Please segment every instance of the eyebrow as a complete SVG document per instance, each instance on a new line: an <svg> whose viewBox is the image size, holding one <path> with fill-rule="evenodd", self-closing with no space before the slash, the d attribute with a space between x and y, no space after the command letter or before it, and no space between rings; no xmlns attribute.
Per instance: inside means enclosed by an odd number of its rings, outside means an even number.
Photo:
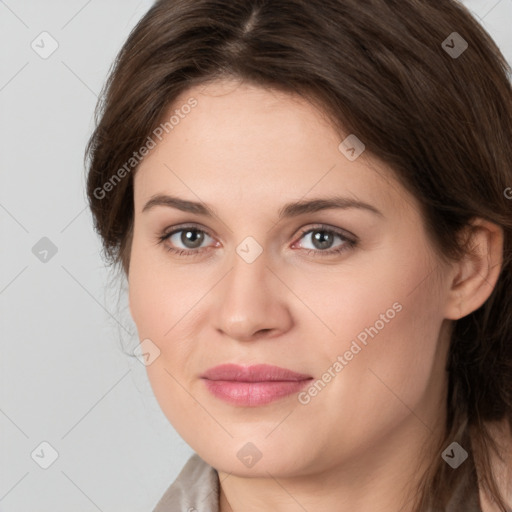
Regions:
<svg viewBox="0 0 512 512"><path fill-rule="evenodd" d="M353 198L339 196L287 203L278 212L278 216L279 220L316 212L328 209L348 209L352 208L363 209L379 216L384 217L381 211L369 204ZM157 206L161 206L175 208L182 211L210 217L219 217L214 209L204 203L191 201L169 195L157 194L152 197L145 205L142 210L143 213Z"/></svg>

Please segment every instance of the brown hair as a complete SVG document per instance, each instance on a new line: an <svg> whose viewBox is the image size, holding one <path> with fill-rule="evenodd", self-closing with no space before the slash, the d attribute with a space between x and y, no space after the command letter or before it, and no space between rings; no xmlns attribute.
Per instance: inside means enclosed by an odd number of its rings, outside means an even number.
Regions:
<svg viewBox="0 0 512 512"><path fill-rule="evenodd" d="M455 322L447 365L449 380L445 436L420 489L417 511L444 506L462 473L447 467L439 453L454 440L469 449L481 484L503 512L507 510L491 467L490 454L498 452L489 425L504 421L510 434L512 423L512 204L505 193L512 184L512 92L509 80L510 67L491 38L464 7L455 1L443 0L159 0L132 31L117 58L97 107L97 126L87 146L88 168L87 192L97 231L101 235L106 258L128 273L133 217L133 177L137 162L126 165L162 121L173 100L193 86L224 77L234 77L264 87L295 93L313 100L341 131L357 134L370 154L389 164L402 184L420 201L429 236L442 258L459 259L468 250L457 235L472 218L482 217L504 228L503 264L497 284L484 306ZM468 48L458 57L448 51L454 44L455 31L468 43Z"/></svg>

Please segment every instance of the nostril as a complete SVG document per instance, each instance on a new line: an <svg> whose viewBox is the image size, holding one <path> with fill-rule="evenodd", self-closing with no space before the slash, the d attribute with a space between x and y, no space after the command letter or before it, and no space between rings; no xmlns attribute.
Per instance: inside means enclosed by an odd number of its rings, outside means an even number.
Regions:
<svg viewBox="0 0 512 512"><path fill-rule="evenodd" d="M262 329L258 331L257 330L257 334L266 334L268 332L272 332L272 329L266 328L267 329Z"/></svg>

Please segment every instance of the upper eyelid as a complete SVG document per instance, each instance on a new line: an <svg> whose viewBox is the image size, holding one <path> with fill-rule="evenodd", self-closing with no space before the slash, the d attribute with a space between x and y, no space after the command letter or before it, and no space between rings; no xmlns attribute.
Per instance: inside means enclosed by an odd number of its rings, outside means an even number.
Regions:
<svg viewBox="0 0 512 512"><path fill-rule="evenodd" d="M191 229L206 233L206 234L212 238L214 238L214 237L209 230L199 226L199 225L190 224L187 224L183 225L173 226L173 227L163 231L163 236L171 236L171 235L176 233L187 229Z"/></svg>

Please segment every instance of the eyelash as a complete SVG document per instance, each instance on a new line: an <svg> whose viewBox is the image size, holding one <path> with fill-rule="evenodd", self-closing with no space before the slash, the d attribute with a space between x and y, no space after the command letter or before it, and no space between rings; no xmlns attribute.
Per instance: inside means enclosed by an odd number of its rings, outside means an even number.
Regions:
<svg viewBox="0 0 512 512"><path fill-rule="evenodd" d="M317 231L320 231L340 237L344 243L336 248L324 250L316 249L302 249L306 254L316 256L330 256L340 254L355 247L359 241L347 238L343 233L325 225L320 225L304 230L300 233L299 240L307 234ZM179 229L175 229L158 237L157 243L163 245L166 251L171 252L179 256L194 257L203 253L209 247L204 247L197 249L178 249L171 247L165 245L165 241L173 235L182 231L190 230L203 233L213 238L208 232L193 225L180 226Z"/></svg>

